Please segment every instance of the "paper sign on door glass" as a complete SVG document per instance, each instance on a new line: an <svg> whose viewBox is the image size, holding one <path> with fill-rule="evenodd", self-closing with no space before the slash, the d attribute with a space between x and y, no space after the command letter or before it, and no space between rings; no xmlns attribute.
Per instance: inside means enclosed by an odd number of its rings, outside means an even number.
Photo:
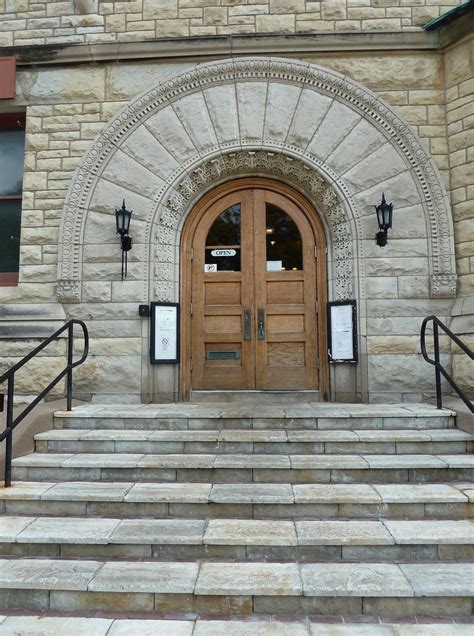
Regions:
<svg viewBox="0 0 474 636"><path fill-rule="evenodd" d="M278 260L274 261L267 261L267 270L268 272L277 271L281 271L283 266L282 267L282 262L281 260Z"/></svg>

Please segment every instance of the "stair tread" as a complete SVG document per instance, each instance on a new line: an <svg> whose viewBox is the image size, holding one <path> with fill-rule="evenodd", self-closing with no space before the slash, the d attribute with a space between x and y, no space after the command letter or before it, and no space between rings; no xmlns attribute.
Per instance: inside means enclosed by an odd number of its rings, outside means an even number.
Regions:
<svg viewBox="0 0 474 636"><path fill-rule="evenodd" d="M425 618L422 624L387 622L380 622L374 617L373 623L351 623L350 618L339 622L311 622L301 617L291 620L287 617L283 620L267 616L243 620L228 619L212 620L187 618L163 619L123 619L65 616L25 615L21 616L0 616L0 622L4 636L11 636L19 634L39 635L50 634L73 634L77 636L156 636L161 634L168 636L240 636L472 636L472 624L438 622L434 619L428 623Z"/></svg>
<svg viewBox="0 0 474 636"><path fill-rule="evenodd" d="M116 417L121 419L130 418L193 418L197 417L208 418L216 418L263 417L272 418L327 417L447 417L455 416L455 412L449 409L438 409L432 405L420 403L416 404L345 404L316 402L299 405L275 405L267 404L243 405L228 403L181 403L170 404L144 404L140 405L106 404L88 404L74 407L72 411L59 411L55 413L55 417L68 418L109 418Z"/></svg>
<svg viewBox="0 0 474 636"><path fill-rule="evenodd" d="M373 430L356 429L352 430L253 430L243 429L221 430L160 430L100 429L93 430L83 429L54 429L34 435L36 441L130 441L185 442L247 442L260 443L317 442L424 442L474 441L474 435L458 429L433 429L413 430L409 429Z"/></svg>
<svg viewBox="0 0 474 636"><path fill-rule="evenodd" d="M220 503L274 503L281 504L304 503L324 503L329 504L346 503L375 504L398 503L461 503L474 502L474 483L434 484L305 484L297 485L274 483L232 483L218 484L194 482L189 483L183 482L146 483L138 482L80 482L30 482L14 481L10 488L0 488L0 500L91 501L125 502Z"/></svg>
<svg viewBox="0 0 474 636"><path fill-rule="evenodd" d="M330 469L344 468L348 469L421 468L474 468L474 455L410 454L405 455L349 454L340 455L320 454L305 455L277 454L190 454L98 453L31 453L13 460L13 466L24 467L61 467L96 468L105 467L128 468L232 468L311 469Z"/></svg>
<svg viewBox="0 0 474 636"><path fill-rule="evenodd" d="M235 562L180 561L112 561L47 559L43 558L29 559L0 559L0 587L7 589L50 590L137 593L251 596L286 596L349 597L410 597L425 596L460 597L474 594L474 564L466 562L450 563L337 563Z"/></svg>
<svg viewBox="0 0 474 636"><path fill-rule="evenodd" d="M300 546L317 545L441 545L474 544L474 520L406 520L392 519L370 520L301 520L225 519L131 519L68 517L13 516L3 516L0 531L0 542L5 543L127 544L196 545Z"/></svg>

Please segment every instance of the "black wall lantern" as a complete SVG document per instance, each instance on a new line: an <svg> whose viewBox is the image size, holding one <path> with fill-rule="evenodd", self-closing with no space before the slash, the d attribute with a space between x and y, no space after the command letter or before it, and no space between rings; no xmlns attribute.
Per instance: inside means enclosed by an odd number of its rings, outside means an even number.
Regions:
<svg viewBox="0 0 474 636"><path fill-rule="evenodd" d="M393 203L388 204L385 199L384 193L383 192L381 204L375 207L378 221L379 231L376 235L376 243L381 247L386 246L388 238L387 235L388 229L392 227Z"/></svg>
<svg viewBox="0 0 474 636"><path fill-rule="evenodd" d="M121 208L115 209L116 221L116 228L117 232L121 237L122 259L122 281L127 275L127 253L131 250L132 244L132 240L129 235L129 230L132 212L126 209L125 200L123 200L123 204Z"/></svg>

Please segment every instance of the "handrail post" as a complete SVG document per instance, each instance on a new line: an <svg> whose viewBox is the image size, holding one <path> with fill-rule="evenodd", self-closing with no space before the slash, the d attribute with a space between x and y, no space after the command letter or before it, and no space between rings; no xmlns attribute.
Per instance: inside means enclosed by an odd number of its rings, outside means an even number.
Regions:
<svg viewBox="0 0 474 636"><path fill-rule="evenodd" d="M439 331L437 322L433 319L433 331L434 345L435 367L436 394L437 398L437 408L442 410L442 398L441 383L440 362L439 339Z"/></svg>
<svg viewBox="0 0 474 636"><path fill-rule="evenodd" d="M67 402L67 411L72 411L72 373L73 351L73 335L74 325L71 321L68 328L68 336L67 359L67 375L66 380Z"/></svg>
<svg viewBox="0 0 474 636"><path fill-rule="evenodd" d="M4 483L5 487L11 487L11 469L13 449L13 407L14 385L14 374L8 377L7 392L7 399L6 422L6 432L5 465L5 478Z"/></svg>

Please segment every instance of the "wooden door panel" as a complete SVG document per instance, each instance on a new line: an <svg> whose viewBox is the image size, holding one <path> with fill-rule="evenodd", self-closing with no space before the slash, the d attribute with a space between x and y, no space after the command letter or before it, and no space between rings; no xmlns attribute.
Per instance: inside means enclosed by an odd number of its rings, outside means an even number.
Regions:
<svg viewBox="0 0 474 636"><path fill-rule="evenodd" d="M242 305L241 290L241 282L225 281L216 279L211 281L205 279L204 284L205 288L204 303L206 306L219 305ZM207 277L212 275L206 274Z"/></svg>
<svg viewBox="0 0 474 636"><path fill-rule="evenodd" d="M192 303L191 334L191 386L197 389L318 389L318 351L316 241L320 250L324 242L315 230L299 203L286 194L282 185L274 190L262 187L236 188L220 197L209 197L209 202L194 222L190 248L192 255L190 293ZM232 243L215 240L210 228L222 212L240 205L240 239ZM233 250L240 250L238 267L223 265L212 250L219 250L226 245ZM284 219L276 229L267 227L268 219ZM208 271L210 262L218 271ZM258 323L264 311L264 324ZM245 324L244 311L250 318Z"/></svg>
<svg viewBox="0 0 474 636"><path fill-rule="evenodd" d="M204 371L200 388L205 389L214 390L217 388L224 390L241 390L247 388L245 370L242 363L243 359L242 344L240 340L233 342L228 338L226 342L217 343L211 342L207 342L205 346L205 352L206 358ZM220 353L230 351L237 352L240 357L233 359L215 359L209 358L209 354L216 352Z"/></svg>
<svg viewBox="0 0 474 636"><path fill-rule="evenodd" d="M207 316L227 316L227 315L231 316L236 314L236 305L215 305L206 305L205 311ZM240 307L239 310L240 312Z"/></svg>
<svg viewBox="0 0 474 636"><path fill-rule="evenodd" d="M318 385L315 339L316 289L315 239L313 231L303 212L291 201L271 191L260 190L256 193L255 236L256 307L265 312L265 339L257 340L257 387L264 389L315 389ZM276 228L267 228L267 212L269 204L272 208L273 219L280 210L282 220L287 217L286 232L294 232L293 246L300 245L300 253L296 249L290 250L294 262L274 261L270 265L281 262L282 271L268 271L267 256L281 237L285 240L285 232ZM299 235L299 243L294 242Z"/></svg>
<svg viewBox="0 0 474 636"><path fill-rule="evenodd" d="M238 314L230 315L227 313L223 315L206 315L204 322L204 332L205 336L209 334L218 334L221 336L224 334L233 334L236 336L241 337L241 317L240 312Z"/></svg>
<svg viewBox="0 0 474 636"><path fill-rule="evenodd" d="M284 343L278 342L277 343L269 342L267 345L267 364L271 367L277 367L282 366L301 367L305 365L305 342L288 342Z"/></svg>
<svg viewBox="0 0 474 636"><path fill-rule="evenodd" d="M305 304L294 304L290 305L286 304L271 304L271 308L270 313L277 314L289 314L287 315L296 314L305 314Z"/></svg>
<svg viewBox="0 0 474 636"><path fill-rule="evenodd" d="M242 229L244 225L252 228L251 217L251 194L247 191L226 196L212 204L197 226L193 242L193 281L192 354L192 387L198 389L244 389L255 382L253 343L244 338L243 311L253 303L253 263L251 257L250 238ZM208 272L204 271L210 248L206 248L206 240L213 225L223 212L240 205L240 247L235 246L231 249L241 249L240 258L240 271L227 270ZM218 258L216 268L220 267Z"/></svg>
<svg viewBox="0 0 474 636"><path fill-rule="evenodd" d="M304 365L297 367L289 366L270 366L268 370L269 375L271 378L271 386L265 388L268 390L301 390L306 388L307 380L307 373Z"/></svg>
<svg viewBox="0 0 474 636"><path fill-rule="evenodd" d="M274 276L266 276L266 287L267 303L272 304L285 304L290 305L298 303L304 303L304 280L290 280L286 279L282 280L282 276L280 273L280 280L273 280ZM282 274L287 274L287 272L282 272Z"/></svg>
<svg viewBox="0 0 474 636"><path fill-rule="evenodd" d="M305 319L304 315L290 314L291 313L280 315L273 315L269 312L267 315L267 320L266 335L269 340L273 336L277 336L280 334L293 334L297 333L304 334L305 326Z"/></svg>
<svg viewBox="0 0 474 636"><path fill-rule="evenodd" d="M295 332L281 333L266 335L265 341L268 343L280 343L301 342L305 342L306 338L306 333L302 331L300 332Z"/></svg>

